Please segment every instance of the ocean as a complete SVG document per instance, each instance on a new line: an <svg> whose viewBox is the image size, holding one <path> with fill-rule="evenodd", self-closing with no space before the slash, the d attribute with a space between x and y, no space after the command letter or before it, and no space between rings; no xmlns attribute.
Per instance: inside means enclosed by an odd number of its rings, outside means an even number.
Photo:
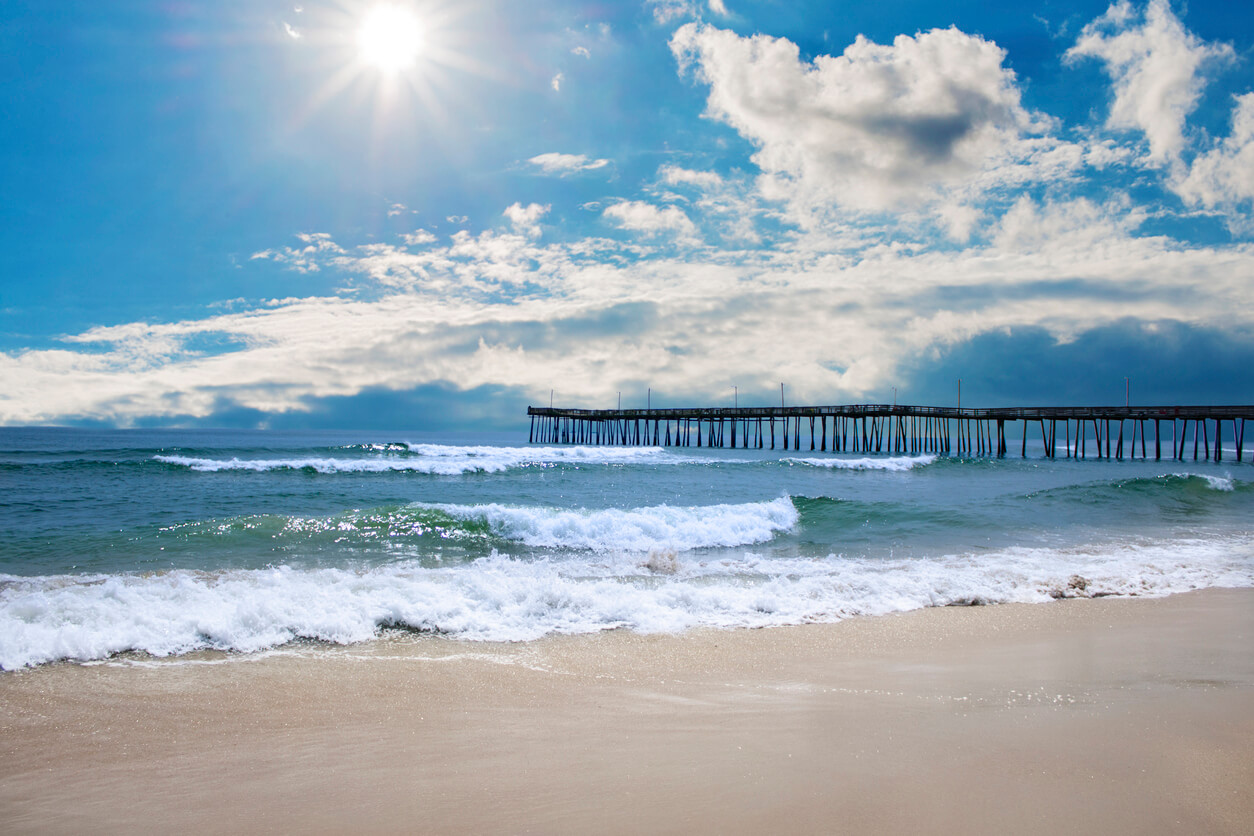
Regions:
<svg viewBox="0 0 1254 836"><path fill-rule="evenodd" d="M551 635L622 629L662 633L700 627L737 629L831 621L936 606L1050 601L1062 597L1160 596L1204 587L1254 587L1254 464L1234 462L1046 459L1039 444L1001 459L688 448L529 445L518 436L415 433L45 429L0 429L0 668L8 670L60 661L138 660L211 650L237 653L366 641L404 631L463 641L528 641Z"/></svg>

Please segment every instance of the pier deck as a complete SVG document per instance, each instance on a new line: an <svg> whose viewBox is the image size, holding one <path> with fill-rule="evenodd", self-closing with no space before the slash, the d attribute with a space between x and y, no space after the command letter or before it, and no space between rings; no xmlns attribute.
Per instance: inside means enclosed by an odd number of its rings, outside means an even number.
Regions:
<svg viewBox="0 0 1254 836"><path fill-rule="evenodd" d="M1019 453L1026 458L1028 437L1038 429L1046 457L1090 457L1110 458L1136 457L1148 458L1148 425L1152 423L1154 459L1161 459L1166 444L1171 459L1185 460L1192 430L1192 459L1222 460L1226 429L1238 462L1243 461L1244 422L1254 416L1254 406L1094 406L971 408L885 404L850 404L846 405L673 408L595 410L529 406L531 443L777 449L777 430L781 449L801 451L806 440L810 451L958 455L962 456L1007 455L1007 423L1023 422Z"/></svg>

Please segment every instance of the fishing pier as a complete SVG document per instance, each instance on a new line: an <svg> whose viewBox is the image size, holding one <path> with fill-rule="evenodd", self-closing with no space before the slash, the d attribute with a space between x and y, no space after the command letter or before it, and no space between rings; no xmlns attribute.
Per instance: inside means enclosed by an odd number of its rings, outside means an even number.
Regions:
<svg viewBox="0 0 1254 836"><path fill-rule="evenodd" d="M1184 460L1191 454L1194 460L1222 460L1226 444L1242 462L1245 419L1254 419L1254 406L1166 406L977 408L860 404L856 405L705 408L663 408L595 410L529 406L531 443L599 445L778 449L800 451L807 442L809 452L1004 456L1008 454L1007 425L1023 422L1017 435L1021 456L1026 457L1029 437L1039 431L1046 458L1146 458Z"/></svg>

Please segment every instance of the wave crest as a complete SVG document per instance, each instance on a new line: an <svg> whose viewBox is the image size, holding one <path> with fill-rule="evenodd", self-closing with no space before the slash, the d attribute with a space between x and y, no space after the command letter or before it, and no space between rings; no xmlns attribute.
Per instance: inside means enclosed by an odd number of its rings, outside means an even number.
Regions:
<svg viewBox="0 0 1254 836"><path fill-rule="evenodd" d="M388 443L377 445L359 445L353 448L378 455L363 457L331 456L302 456L266 459L219 459L166 455L153 456L156 461L201 472L240 471L263 472L282 470L306 470L323 474L405 472L452 476L470 473L497 473L516 468L567 465L599 465L670 463L679 461L658 447L627 448L573 447L568 448L469 446Z"/></svg>
<svg viewBox="0 0 1254 836"><path fill-rule="evenodd" d="M790 457L781 460L789 463L833 469L856 470L875 470L895 472L902 472L929 465L936 461L937 455L925 454L923 455L899 457L885 457L843 458L839 457L809 458Z"/></svg>
<svg viewBox="0 0 1254 836"><path fill-rule="evenodd" d="M868 558L765 558L754 554L666 563L664 573L637 559L520 560L496 553L463 566L431 568L410 561L357 570L343 568L230 570L213 573L177 569L166 573L22 578L0 575L0 668L11 669L60 659L91 660L130 650L164 657L204 648L251 652L306 638L338 643L364 642L388 626L444 633L471 640L529 640L553 633L582 633L624 627L646 632L676 631L693 627L757 627L823 621L963 603L1044 602L1060 596L1158 596L1211 586L1254 587L1254 542L1249 539L1185 540L1060 550L1018 548L992 553L889 560Z"/></svg>
<svg viewBox="0 0 1254 836"><path fill-rule="evenodd" d="M660 549L687 550L715 547L733 547L767 542L779 533L792 529L800 516L791 499L783 497L769 502L682 507L665 505L628 509L572 509L517 507L493 504L473 506L441 505L423 505L413 506L432 508L459 519L486 524L496 536L535 547L618 552L647 552Z"/></svg>

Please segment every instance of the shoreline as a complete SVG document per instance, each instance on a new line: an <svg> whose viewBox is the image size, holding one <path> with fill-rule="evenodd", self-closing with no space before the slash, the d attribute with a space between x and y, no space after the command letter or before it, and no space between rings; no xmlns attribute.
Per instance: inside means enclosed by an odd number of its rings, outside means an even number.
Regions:
<svg viewBox="0 0 1254 836"><path fill-rule="evenodd" d="M316 647L249 656L203 654L138 664L58 664L0 674L0 799L9 832L242 831L504 833L757 832L1128 833L1245 833L1254 828L1254 589L1211 589L1154 599L1108 598L926 610L802 626L643 635L624 631L487 645L405 633L346 647Z"/></svg>

